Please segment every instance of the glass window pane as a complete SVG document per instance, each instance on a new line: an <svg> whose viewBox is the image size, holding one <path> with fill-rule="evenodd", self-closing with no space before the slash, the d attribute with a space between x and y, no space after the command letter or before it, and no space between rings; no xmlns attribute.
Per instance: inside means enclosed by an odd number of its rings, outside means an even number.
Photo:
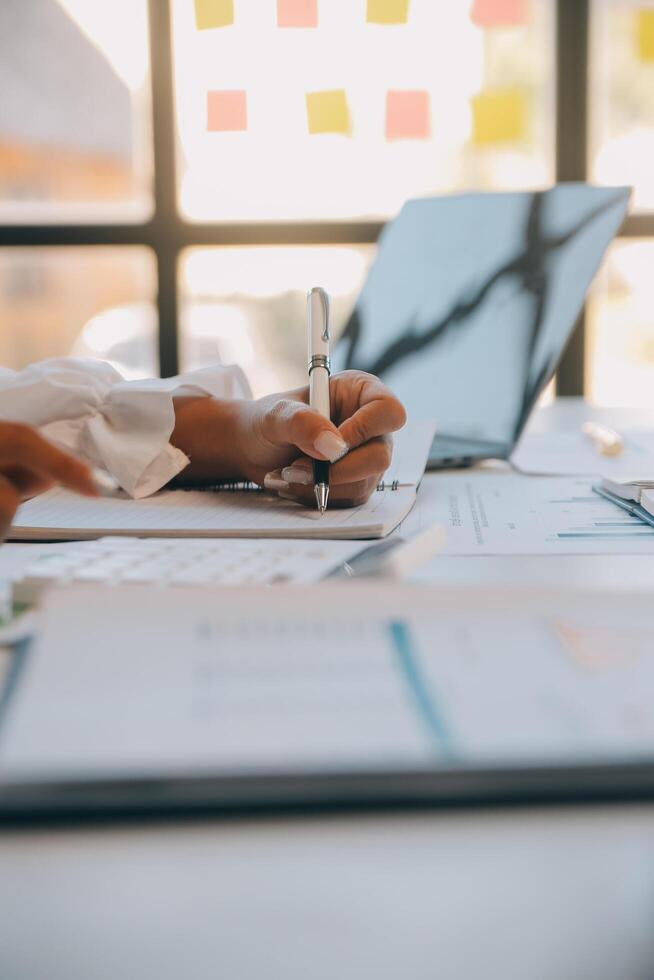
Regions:
<svg viewBox="0 0 654 980"><path fill-rule="evenodd" d="M452 3L410 0L406 24L366 23L366 3L338 0L320 3L238 3L231 23L231 4L198 4L199 18L193 0L173 0L178 139L179 202L182 213L192 220L284 219L382 217L395 213L409 196L469 188L517 188L543 186L553 179L554 33L555 4L550 0L480 0Z"/></svg>
<svg viewBox="0 0 654 980"><path fill-rule="evenodd" d="M597 283L591 294L588 311L587 350L587 393L593 402L604 405L651 406L654 399L654 280L651 273L654 268L654 239L627 240L621 239L612 246Z"/></svg>
<svg viewBox="0 0 654 980"><path fill-rule="evenodd" d="M157 318L154 303L156 292L156 265L151 251L142 247L3 249L0 254L0 364L17 370L40 359L70 355L106 359L129 378L157 375L158 371L157 356Z"/></svg>
<svg viewBox="0 0 654 980"><path fill-rule="evenodd" d="M194 248L184 252L180 266L182 309L181 360L186 370L217 362L236 363L244 369L256 396L307 384L306 291L314 285L322 285L330 294L335 338L340 335L374 256L374 247L333 247L282 247Z"/></svg>
<svg viewBox="0 0 654 980"><path fill-rule="evenodd" d="M149 62L146 0L0 0L0 222L141 220L151 212L151 163L149 93Z"/></svg>
<svg viewBox="0 0 654 980"><path fill-rule="evenodd" d="M634 187L634 209L648 211L654 210L654 55L654 3L650 0L594 0L591 10L590 61L590 166L592 179L602 184L628 184Z"/></svg>

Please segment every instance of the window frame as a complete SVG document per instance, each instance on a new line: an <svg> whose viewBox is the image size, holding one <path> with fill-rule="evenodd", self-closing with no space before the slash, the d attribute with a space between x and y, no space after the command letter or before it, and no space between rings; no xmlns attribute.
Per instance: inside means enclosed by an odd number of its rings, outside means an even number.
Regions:
<svg viewBox="0 0 654 980"><path fill-rule="evenodd" d="M153 169L153 214L147 221L138 223L68 224L0 224L0 247L139 245L148 247L155 253L157 272L158 352L161 377L168 377L179 372L179 292L177 271L181 252L191 246L374 244L383 228L384 221L289 222L188 222L180 215L177 204L175 116L171 0L148 0L152 103ZM588 51L590 0L556 0L556 76L555 181L585 181L588 177ZM584 394L585 312L579 318L570 344L557 372L556 389L558 395L580 395ZM619 233L620 238L654 237L654 214L629 215Z"/></svg>

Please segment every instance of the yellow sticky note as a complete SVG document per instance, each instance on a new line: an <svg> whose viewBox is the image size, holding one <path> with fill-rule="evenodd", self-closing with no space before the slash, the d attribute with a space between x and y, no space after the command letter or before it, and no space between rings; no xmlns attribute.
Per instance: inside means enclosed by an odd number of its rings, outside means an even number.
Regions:
<svg viewBox="0 0 654 980"><path fill-rule="evenodd" d="M654 9L642 9L637 12L637 49L639 59L644 62L650 62L654 61Z"/></svg>
<svg viewBox="0 0 654 980"><path fill-rule="evenodd" d="M472 98L472 111L473 119L472 142L478 145L485 145L507 143L522 140L526 134L527 106L524 90L518 89L497 89L482 92Z"/></svg>
<svg viewBox="0 0 654 980"><path fill-rule="evenodd" d="M406 23L408 19L409 0L367 0L367 8L366 19L369 23L384 24L399 24Z"/></svg>
<svg viewBox="0 0 654 980"><path fill-rule="evenodd" d="M350 118L345 90L330 90L306 93L306 99L307 117L309 133L313 134L328 133L337 133L349 135L351 131Z"/></svg>
<svg viewBox="0 0 654 980"><path fill-rule="evenodd" d="M203 30L228 26L234 24L234 5L233 0L195 0L195 11L196 25L198 30Z"/></svg>

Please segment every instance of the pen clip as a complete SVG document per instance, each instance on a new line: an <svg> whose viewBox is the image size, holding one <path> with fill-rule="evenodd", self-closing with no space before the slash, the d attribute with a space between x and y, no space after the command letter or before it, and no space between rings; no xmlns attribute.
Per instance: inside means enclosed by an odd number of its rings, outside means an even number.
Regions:
<svg viewBox="0 0 654 980"><path fill-rule="evenodd" d="M330 339L330 304L329 297L325 290L321 287L313 287L310 293L317 293L320 297L323 306L324 318L324 326L321 338L324 342L328 342Z"/></svg>

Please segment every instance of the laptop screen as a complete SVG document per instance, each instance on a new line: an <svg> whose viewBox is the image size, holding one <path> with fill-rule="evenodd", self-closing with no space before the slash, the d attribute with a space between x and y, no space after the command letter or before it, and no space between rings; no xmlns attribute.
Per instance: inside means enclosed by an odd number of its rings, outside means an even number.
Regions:
<svg viewBox="0 0 654 980"><path fill-rule="evenodd" d="M538 397L554 373L582 307L586 293L606 249L625 217L630 197L629 188L595 188L582 184L561 184L546 192L469 194L411 200L381 234L377 257L332 359L336 369L359 368L381 376L401 398L413 418L435 419L442 434L513 445Z"/></svg>

